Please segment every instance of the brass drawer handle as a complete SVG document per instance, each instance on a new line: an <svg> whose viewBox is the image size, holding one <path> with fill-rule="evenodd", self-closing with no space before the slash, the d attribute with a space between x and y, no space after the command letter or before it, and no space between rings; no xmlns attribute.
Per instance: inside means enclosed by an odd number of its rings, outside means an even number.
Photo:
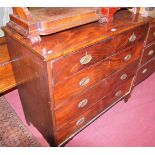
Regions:
<svg viewBox="0 0 155 155"><path fill-rule="evenodd" d="M130 54L129 54L124 57L124 61L129 61L131 59L132 55Z"/></svg>
<svg viewBox="0 0 155 155"><path fill-rule="evenodd" d="M85 119L85 117L80 118L76 123L76 126L79 126L84 123Z"/></svg>
<svg viewBox="0 0 155 155"><path fill-rule="evenodd" d="M81 64L87 64L91 61L92 57L91 55L87 55L87 54L81 58L80 61Z"/></svg>
<svg viewBox="0 0 155 155"><path fill-rule="evenodd" d="M136 35L134 33L130 36L129 41L130 42L134 42L136 39Z"/></svg>
<svg viewBox="0 0 155 155"><path fill-rule="evenodd" d="M143 68L142 74L144 74L149 70L145 68L144 70Z"/></svg>
<svg viewBox="0 0 155 155"><path fill-rule="evenodd" d="M117 97L119 97L122 93L122 91L120 90L116 92L115 95Z"/></svg>
<svg viewBox="0 0 155 155"><path fill-rule="evenodd" d="M90 82L90 78L88 77L86 77L82 79L79 83L80 86L84 86L88 84Z"/></svg>
<svg viewBox="0 0 155 155"><path fill-rule="evenodd" d="M151 56L154 52L154 50L150 50L148 53L148 56Z"/></svg>
<svg viewBox="0 0 155 155"><path fill-rule="evenodd" d="M127 74L122 74L120 78L121 80L125 80L127 78Z"/></svg>
<svg viewBox="0 0 155 155"><path fill-rule="evenodd" d="M155 38L155 31L153 34Z"/></svg>
<svg viewBox="0 0 155 155"><path fill-rule="evenodd" d="M88 103L88 99L83 99L78 105L79 108L81 108L85 107Z"/></svg>

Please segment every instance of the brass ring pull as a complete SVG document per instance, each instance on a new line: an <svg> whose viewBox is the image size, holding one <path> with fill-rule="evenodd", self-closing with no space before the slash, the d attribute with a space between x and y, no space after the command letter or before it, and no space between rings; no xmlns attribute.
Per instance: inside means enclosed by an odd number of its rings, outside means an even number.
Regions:
<svg viewBox="0 0 155 155"><path fill-rule="evenodd" d="M149 70L145 68L146 69L143 69L142 73L144 74Z"/></svg>
<svg viewBox="0 0 155 155"><path fill-rule="evenodd" d="M136 35L134 33L130 36L129 41L130 42L134 42L136 39Z"/></svg>
<svg viewBox="0 0 155 155"><path fill-rule="evenodd" d="M84 123L85 119L85 117L80 118L76 123L76 126L79 126Z"/></svg>
<svg viewBox="0 0 155 155"><path fill-rule="evenodd" d="M155 31L153 34L155 38Z"/></svg>
<svg viewBox="0 0 155 155"><path fill-rule="evenodd" d="M86 77L82 79L79 83L80 86L84 86L88 84L90 82L90 78L88 77Z"/></svg>
<svg viewBox="0 0 155 155"><path fill-rule="evenodd" d="M127 78L127 74L122 74L124 75L121 75L120 79L123 80L125 80Z"/></svg>
<svg viewBox="0 0 155 155"><path fill-rule="evenodd" d="M87 55L83 56L80 60L80 63L83 64L87 64L91 61L92 57L91 55Z"/></svg>
<svg viewBox="0 0 155 155"><path fill-rule="evenodd" d="M154 52L154 50L150 50L148 53L148 56L151 56Z"/></svg>
<svg viewBox="0 0 155 155"><path fill-rule="evenodd" d="M120 90L116 92L115 95L117 97L119 97L122 93L122 91Z"/></svg>
<svg viewBox="0 0 155 155"><path fill-rule="evenodd" d="M83 99L78 105L79 108L81 108L85 107L88 103L88 99Z"/></svg>
<svg viewBox="0 0 155 155"><path fill-rule="evenodd" d="M130 54L129 54L124 57L124 61L129 61L131 59L132 55Z"/></svg>

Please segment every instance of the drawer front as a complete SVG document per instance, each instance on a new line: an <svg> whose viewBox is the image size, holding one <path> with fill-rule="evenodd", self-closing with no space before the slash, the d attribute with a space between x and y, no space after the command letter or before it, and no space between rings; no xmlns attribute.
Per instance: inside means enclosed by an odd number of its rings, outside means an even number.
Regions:
<svg viewBox="0 0 155 155"><path fill-rule="evenodd" d="M147 45L152 42L155 41L155 24L152 24L149 29L148 32L148 34L146 42Z"/></svg>
<svg viewBox="0 0 155 155"><path fill-rule="evenodd" d="M84 90L98 82L111 74L126 67L129 63L133 62L139 58L141 53L141 47L139 46L133 46L133 47L123 51L109 58L105 61L103 61L92 66L87 69L80 72L68 79L57 84L54 89L54 94L55 104L61 103L70 97Z"/></svg>
<svg viewBox="0 0 155 155"><path fill-rule="evenodd" d="M103 59L104 59L110 55L114 52L113 43L113 39L109 39L93 45L89 47L86 47L86 48L71 54L64 57L62 57L54 61L53 64L54 82L57 83L57 82L65 79L69 76L70 76L75 73Z"/></svg>
<svg viewBox="0 0 155 155"><path fill-rule="evenodd" d="M88 123L90 121L96 116L108 107L113 103L118 100L130 90L130 85L131 87L132 78L125 83L119 87L113 92L108 96L104 98L95 104L84 113L78 116L78 117L71 120L67 121L65 125L60 128L60 129L56 131L57 136L57 140L59 144L61 143L67 138L73 134L78 130Z"/></svg>
<svg viewBox="0 0 155 155"><path fill-rule="evenodd" d="M143 55L141 63L141 66L145 64L146 62L147 64L147 61L151 60L154 56L155 58L155 43L153 44L148 47L144 49Z"/></svg>
<svg viewBox="0 0 155 155"><path fill-rule="evenodd" d="M115 46L116 51L121 50L129 46L139 42L140 41L144 42L143 41L145 40L148 28L148 24L146 24L141 26L140 26L133 29L120 34L116 36L115 43L116 48Z"/></svg>
<svg viewBox="0 0 155 155"><path fill-rule="evenodd" d="M155 57L152 59L146 64L141 68L139 69L137 77L135 84L136 85L143 81L152 74L155 70Z"/></svg>
<svg viewBox="0 0 155 155"><path fill-rule="evenodd" d="M70 99L66 101L63 105L59 107L55 110L56 124L58 128L62 126L66 121L72 119L75 117L76 117L85 111L86 111L95 103L101 99L105 96L106 96L112 91L110 90L114 90L120 85L121 85L126 82L135 75L136 69L138 66L138 60L131 65L117 73L105 79L98 83L93 87L81 94L81 93Z"/></svg>
<svg viewBox="0 0 155 155"><path fill-rule="evenodd" d="M120 50L124 49L132 45L141 41L143 42L145 38L148 26L149 25L143 25L139 27L137 27L135 28L120 34L114 37L95 44L91 46L85 48L81 50L66 56L60 58L55 60L52 65L53 65L53 72L54 80L55 84L60 81L67 79L67 78L75 73L79 72L79 71L88 67L91 65L96 63L119 51Z"/></svg>

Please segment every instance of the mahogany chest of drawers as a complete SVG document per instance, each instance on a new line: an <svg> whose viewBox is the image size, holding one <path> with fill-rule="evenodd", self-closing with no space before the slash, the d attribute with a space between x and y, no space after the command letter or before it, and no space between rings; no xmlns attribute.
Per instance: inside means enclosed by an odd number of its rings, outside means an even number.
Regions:
<svg viewBox="0 0 155 155"><path fill-rule="evenodd" d="M42 134L51 146L61 146L76 134L83 129L98 117L120 100L123 99L127 100L134 86L139 66L145 63L149 58L145 57L145 52L148 56L148 51L153 55L150 48L152 44L143 51L144 41L146 37L149 26L149 19L136 15L126 16L122 15L121 18L114 18L114 22L110 23L101 24L97 22L92 23L47 36L42 37L42 42L35 44L33 44L14 31L7 27L4 28L7 40L8 47L11 58L17 60L12 62L15 77L17 82L21 83L18 87L20 97L24 110L26 119L28 123L32 122ZM148 43L152 42L151 36L147 41ZM143 57L141 62L142 53L144 58ZM142 72L140 68L138 72Z"/></svg>

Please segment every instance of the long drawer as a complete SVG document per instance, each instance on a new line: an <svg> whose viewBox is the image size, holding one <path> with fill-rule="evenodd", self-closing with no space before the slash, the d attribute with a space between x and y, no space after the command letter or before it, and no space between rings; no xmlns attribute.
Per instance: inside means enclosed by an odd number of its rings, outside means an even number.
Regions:
<svg viewBox="0 0 155 155"><path fill-rule="evenodd" d="M84 92L78 94L74 97L68 100L63 104L57 108L56 108L55 112L56 124L58 128L62 126L66 123L67 123L67 120L74 119L72 118L76 117L85 111L86 111L95 103L99 100L108 95L111 91L111 90L115 90L119 85L121 85L127 81L135 75L136 70L138 66L138 62L140 61L137 61L135 62L129 66L107 78L98 83L94 86ZM99 93L96 93L97 92Z"/></svg>
<svg viewBox="0 0 155 155"><path fill-rule="evenodd" d="M68 78L70 76L98 62L119 51L135 44L141 41L143 42L145 38L146 35L146 31L143 30L147 29L147 25L143 25L139 27L138 27L117 35L108 39L85 48L75 52L69 55L56 59L52 64L53 68L54 83L56 84L58 82ZM141 33L142 31L145 32L145 33Z"/></svg>
<svg viewBox="0 0 155 155"><path fill-rule="evenodd" d="M131 79L126 82L126 83L123 84L114 91L109 95L96 103L84 113L75 118L66 122L68 123L61 127L62 128L56 131L57 136L57 140L59 144L61 143L70 136L76 132L90 121L96 116L108 107L113 103L118 100L123 96L129 92L130 90L131 83L133 79Z"/></svg>
<svg viewBox="0 0 155 155"><path fill-rule="evenodd" d="M141 54L141 46L137 45L129 48L125 50L120 52L113 56L108 58L106 61L102 61L78 73L64 81L61 82L55 85L54 92L55 105L65 101L65 100L74 95L84 90L93 85L99 81L110 75L115 72L122 69L139 58Z"/></svg>

